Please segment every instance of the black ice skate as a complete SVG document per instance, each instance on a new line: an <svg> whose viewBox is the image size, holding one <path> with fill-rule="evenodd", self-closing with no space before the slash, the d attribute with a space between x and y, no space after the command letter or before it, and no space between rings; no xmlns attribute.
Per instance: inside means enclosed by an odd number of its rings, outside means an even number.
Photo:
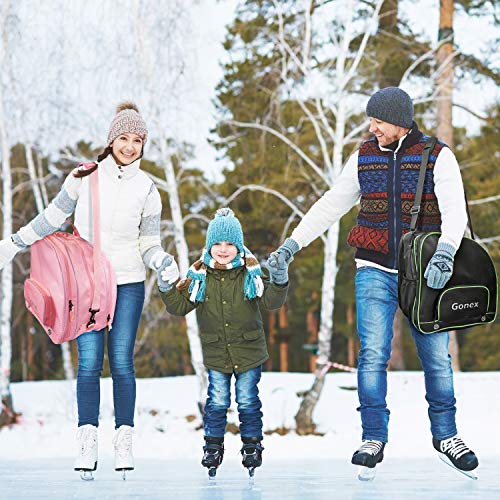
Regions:
<svg viewBox="0 0 500 500"><path fill-rule="evenodd" d="M254 476L255 468L262 466L262 452L264 449L260 442L261 438L243 438L243 445L241 449L242 459L242 463L244 467L248 469L249 475L251 478Z"/></svg>
<svg viewBox="0 0 500 500"><path fill-rule="evenodd" d="M221 465L223 458L224 453L223 438L204 437L206 443L203 448L204 454L201 463L203 466L208 468L209 478L214 478L216 474L217 468Z"/></svg>
<svg viewBox="0 0 500 500"><path fill-rule="evenodd" d="M384 452L385 443L374 440L364 440L361 446L354 454L351 461L352 464L360 466L358 472L358 479L362 481L370 481L374 479L375 475L375 466L383 460L384 456L383 452Z"/></svg>
<svg viewBox="0 0 500 500"><path fill-rule="evenodd" d="M456 434L455 436L445 440L438 440L433 438L433 446L439 453L439 458L448 465L472 479L477 479L477 474L472 471L478 467L478 460L473 451L469 449L459 437Z"/></svg>

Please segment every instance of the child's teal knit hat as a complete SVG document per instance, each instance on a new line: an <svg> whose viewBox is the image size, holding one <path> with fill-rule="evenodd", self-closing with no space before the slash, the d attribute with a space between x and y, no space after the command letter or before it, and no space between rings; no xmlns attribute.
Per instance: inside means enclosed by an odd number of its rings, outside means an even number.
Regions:
<svg viewBox="0 0 500 500"><path fill-rule="evenodd" d="M235 245L240 253L244 250L244 241L242 227L239 221L230 208L220 208L216 213L214 217L210 222L207 229L206 238L206 249L210 254L211 247L215 244L221 242L229 242Z"/></svg>

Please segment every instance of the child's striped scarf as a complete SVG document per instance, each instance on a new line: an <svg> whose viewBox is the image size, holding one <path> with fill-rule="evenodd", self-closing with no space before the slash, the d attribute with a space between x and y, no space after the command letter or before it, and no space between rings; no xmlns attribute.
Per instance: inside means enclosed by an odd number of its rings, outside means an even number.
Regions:
<svg viewBox="0 0 500 500"><path fill-rule="evenodd" d="M259 263L255 256L244 246L244 251L237 254L235 258L231 263L225 265L219 264L204 248L201 258L193 264L189 268L186 278L177 285L180 290L188 288L191 302L204 302L205 297L207 268L227 270L237 268L242 266L246 266L246 273L244 285L245 298L252 299L262 296L264 289L262 278L262 271Z"/></svg>

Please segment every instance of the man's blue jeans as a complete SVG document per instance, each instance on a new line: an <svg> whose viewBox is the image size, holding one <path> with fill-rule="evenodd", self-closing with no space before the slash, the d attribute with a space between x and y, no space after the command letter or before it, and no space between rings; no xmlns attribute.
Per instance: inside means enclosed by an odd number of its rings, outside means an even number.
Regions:
<svg viewBox="0 0 500 500"><path fill-rule="evenodd" d="M145 291L144 282L120 285L117 288L117 299L114 318L111 330L108 334L108 355L113 384L113 393L115 416L115 428L125 425L133 426L136 394L136 386L133 354L137 331L144 302ZM100 377L103 366L105 335L105 329L98 331L90 331L77 337L78 352L77 400L78 406L78 426L89 424L98 426L100 400Z"/></svg>
<svg viewBox="0 0 500 500"><path fill-rule="evenodd" d="M366 266L358 269L355 280L356 290L357 326L360 343L360 350L358 360L358 392L363 432L362 439L388 442L388 431L389 411L386 404L387 384L387 368L391 353L391 346L393 334L393 320L398 304L398 275L372 267ZM431 424L431 431L434 438L442 440L453 436L457 433L455 419L456 412L451 363L451 358L448 352L448 344L449 336L447 332L424 334L420 333L409 323L425 377L426 399L429 406L428 413Z"/></svg>
<svg viewBox="0 0 500 500"><path fill-rule="evenodd" d="M239 414L241 437L262 437L262 420L261 403L257 384L260 380L262 371L262 365L242 373L235 373L235 383L236 401ZM230 406L230 387L232 374L224 373L214 370L208 369L208 396L205 407L205 412L203 416L205 436L210 437L224 437L227 419L227 411Z"/></svg>

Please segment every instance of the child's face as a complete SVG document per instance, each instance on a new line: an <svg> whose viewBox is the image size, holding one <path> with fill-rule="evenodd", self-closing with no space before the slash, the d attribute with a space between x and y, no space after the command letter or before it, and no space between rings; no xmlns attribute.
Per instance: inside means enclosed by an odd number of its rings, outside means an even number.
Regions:
<svg viewBox="0 0 500 500"><path fill-rule="evenodd" d="M210 252L212 256L219 264L224 265L228 264L233 261L236 256L238 251L235 245L231 243L227 242L218 242L212 246Z"/></svg>

